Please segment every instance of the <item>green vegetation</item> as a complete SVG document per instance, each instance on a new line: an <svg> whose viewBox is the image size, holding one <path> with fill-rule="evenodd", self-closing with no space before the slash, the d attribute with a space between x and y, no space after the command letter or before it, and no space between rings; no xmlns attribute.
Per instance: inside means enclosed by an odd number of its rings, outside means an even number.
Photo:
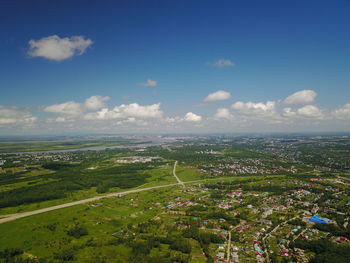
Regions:
<svg viewBox="0 0 350 263"><path fill-rule="evenodd" d="M308 250L313 252L317 255L309 262L314 263L331 263L335 262L340 263L348 263L350 256L350 248L347 246L342 246L336 245L331 242L327 239L322 239L318 240L310 241L297 240L294 245L296 247Z"/></svg>
<svg viewBox="0 0 350 263"><path fill-rule="evenodd" d="M183 181L190 181L199 180L207 178L207 177L199 173L198 172L196 168L190 167L183 167L179 165L178 164L177 171L177 176Z"/></svg>
<svg viewBox="0 0 350 263"><path fill-rule="evenodd" d="M57 172L42 176L45 179L55 179L44 184L28 186L15 189L8 191L4 191L0 193L0 208L25 204L49 200L62 198L66 197L69 192L80 190L86 190L96 186L100 193L107 192L110 188L115 187L126 189L141 185L145 183L145 179L150 176L145 172L151 168L147 165L125 165L113 167L105 169L91 170L86 170L83 165L73 165L57 163L52 164L50 163L43 166L45 168L51 168Z"/></svg>
<svg viewBox="0 0 350 263"><path fill-rule="evenodd" d="M163 263L213 263L219 256L227 258L227 249L239 257L239 262L255 262L268 256L274 262L346 262L350 255L350 230L349 226L350 186L348 165L349 139L340 138L294 138L200 137L161 146L52 153L8 154L0 156L0 219L9 215L98 196L155 186L166 187L122 195L112 195L108 198L39 214L0 224L0 262L56 263L61 262L116 263L130 262ZM313 224L307 219L314 215L319 215L333 220L328 224ZM175 173L186 185L166 186L178 183L172 171L175 161L179 161ZM45 142L29 142L28 144L38 145ZM128 140L118 139L121 144ZM260 253L254 245L259 245ZM330 151L326 151L328 144Z"/></svg>

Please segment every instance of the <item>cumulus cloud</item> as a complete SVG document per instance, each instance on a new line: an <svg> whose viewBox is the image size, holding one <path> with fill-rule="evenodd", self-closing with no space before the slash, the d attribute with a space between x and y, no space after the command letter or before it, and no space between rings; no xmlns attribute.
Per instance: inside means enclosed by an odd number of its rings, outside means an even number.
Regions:
<svg viewBox="0 0 350 263"><path fill-rule="evenodd" d="M61 117L53 118L49 118L45 121L48 123L62 123L72 121L71 119L67 119L67 118L60 116Z"/></svg>
<svg viewBox="0 0 350 263"><path fill-rule="evenodd" d="M234 116L230 113L229 109L225 108L219 108L214 115L214 118L217 119L223 119L230 120L234 118Z"/></svg>
<svg viewBox="0 0 350 263"><path fill-rule="evenodd" d="M77 118L86 112L91 111L98 110L106 106L105 102L110 99L109 97L96 95L86 99L83 103L78 102L74 101L70 101L58 104L48 106L43 109L44 112L49 112L58 114L62 116L55 118L49 118L46 122L70 122Z"/></svg>
<svg viewBox="0 0 350 263"><path fill-rule="evenodd" d="M217 61L211 62L206 63L211 66L220 68L227 67L231 67L235 65L234 62L233 62L229 59L218 59Z"/></svg>
<svg viewBox="0 0 350 263"><path fill-rule="evenodd" d="M184 121L191 122L199 122L203 119L202 118L201 116L191 112L189 112L185 115L184 120Z"/></svg>
<svg viewBox="0 0 350 263"><path fill-rule="evenodd" d="M42 57L46 59L57 61L61 61L72 57L77 55L81 55L85 52L88 47L92 45L92 40L84 38L83 36L76 36L61 38L55 34L51 36L45 37L38 40L30 40L29 43L28 55L31 57Z"/></svg>
<svg viewBox="0 0 350 263"><path fill-rule="evenodd" d="M311 105L307 105L303 107L298 109L297 112L297 114L303 117L310 118L316 118L318 119L323 117L323 113L322 112L317 106Z"/></svg>
<svg viewBox="0 0 350 263"><path fill-rule="evenodd" d="M62 122L67 121L71 121L73 117L74 118L83 114L84 112L88 111L101 109L101 108L105 107L105 102L110 99L109 97L96 95L97 96L92 96L88 98L82 103L77 102L73 101L69 101L64 103L51 105L44 108L43 111L47 112L60 114L64 116L64 117L56 119L51 119L51 121Z"/></svg>
<svg viewBox="0 0 350 263"><path fill-rule="evenodd" d="M338 128L343 130L349 127L350 113L350 102L333 110L318 107L312 104L287 106L279 101L253 102L246 102L238 101L232 104L230 108L218 108L212 116L203 115L199 112L188 112L184 115L176 115L168 116L161 109L160 103L142 105L138 103L125 104L110 106L105 105L110 97L95 95L81 101L70 101L41 108L46 114L39 118L35 117L28 109L13 107L0 107L0 132L11 129L15 131L22 130L17 127L23 127L26 132L30 129L50 132L85 131L120 131L131 132L135 131L154 132L180 132L187 131L192 132L199 131L230 131L234 130L251 131L269 131L273 130L286 131L300 131L304 130ZM224 96L216 96L220 91L208 95L208 100L213 101L223 99Z"/></svg>
<svg viewBox="0 0 350 263"><path fill-rule="evenodd" d="M350 119L350 103L348 103L346 104L341 106L336 109L333 113L334 116L338 119Z"/></svg>
<svg viewBox="0 0 350 263"><path fill-rule="evenodd" d="M20 124L32 124L37 121L37 117L34 117L28 110L15 107L6 107L0 106L0 127L1 125Z"/></svg>
<svg viewBox="0 0 350 263"><path fill-rule="evenodd" d="M208 95L203 101L205 102L209 102L222 100L226 100L230 98L231 98L231 94L228 92L223 90L219 90L215 92Z"/></svg>
<svg viewBox="0 0 350 263"><path fill-rule="evenodd" d="M265 115L270 116L275 114L276 112L276 102L272 101L267 101L266 103L260 102L243 102L239 101L234 103L231 107L238 112L244 115L257 116L263 116Z"/></svg>
<svg viewBox="0 0 350 263"><path fill-rule="evenodd" d="M44 108L45 113L46 112L57 113L65 115L75 116L79 115L83 112L83 108L82 104L74 101L70 101L64 103L51 105Z"/></svg>
<svg viewBox="0 0 350 263"><path fill-rule="evenodd" d="M89 120L106 120L128 118L132 117L137 118L162 118L163 113L160 109L160 103L149 105L143 106L136 103L130 104L124 104L114 107L111 111L107 108L102 108L100 111L89 113L84 116L84 119Z"/></svg>
<svg viewBox="0 0 350 263"><path fill-rule="evenodd" d="M181 117L177 116L173 117L165 117L163 120L164 122L169 123L175 123L183 121L183 119Z"/></svg>
<svg viewBox="0 0 350 263"><path fill-rule="evenodd" d="M157 82L156 80L148 79L147 80L147 81L139 83L140 86L149 87L153 87L157 86Z"/></svg>
<svg viewBox="0 0 350 263"><path fill-rule="evenodd" d="M293 110L293 109L289 107L285 108L284 108L282 112L282 116L285 117L294 117L298 114L294 111Z"/></svg>
<svg viewBox="0 0 350 263"><path fill-rule="evenodd" d="M117 122L116 121L116 125L125 126L123 127L135 126L147 126L150 124L147 121L134 118L135 117L129 117L129 118L121 120Z"/></svg>
<svg viewBox="0 0 350 263"><path fill-rule="evenodd" d="M109 100L110 98L106 96L102 96L96 95L98 96L93 96L85 100L84 104L85 108L91 110L96 110L105 107L105 102Z"/></svg>
<svg viewBox="0 0 350 263"><path fill-rule="evenodd" d="M285 99L284 99L283 103L289 105L300 105L312 103L315 99L317 95L317 94L315 91L311 90L302 90L292 94Z"/></svg>

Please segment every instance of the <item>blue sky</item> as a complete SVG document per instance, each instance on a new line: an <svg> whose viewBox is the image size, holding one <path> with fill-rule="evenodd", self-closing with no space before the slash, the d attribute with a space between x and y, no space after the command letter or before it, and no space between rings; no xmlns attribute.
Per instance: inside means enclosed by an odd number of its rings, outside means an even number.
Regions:
<svg viewBox="0 0 350 263"><path fill-rule="evenodd" d="M153 131L155 123L164 122L164 132L177 131L247 131L251 129L265 131L314 130L350 130L350 116L350 0L321 1L306 0L266 1L190 1L54 1L50 0L10 1L4 0L0 9L0 133L4 134L24 128L30 133L44 133L58 131L56 125L78 131L96 131L96 125L104 127L104 132L135 131ZM73 49L70 57L52 57L64 40L83 50ZM310 96L302 102L287 104L282 102L290 95L304 90L316 93L299 93L299 96ZM231 93L226 99L202 102L208 95L218 91ZM92 96L108 97L95 107L87 108L82 104ZM161 114L148 116L146 106L158 104ZM120 108L121 104L128 105L135 103L140 107L130 112L128 107ZM155 86L139 85L148 80L157 81ZM95 114L103 108L108 108L108 115ZM228 66L217 66L220 60L230 62ZM202 118L186 118L186 113L192 113ZM227 109L220 119L217 113L219 109ZM272 108L265 108L268 101L275 102ZM49 39L58 45L47 47ZM72 102L78 103L72 107L63 103ZM237 102L243 102L243 106L233 106ZM289 107L293 114L284 114ZM73 37L80 37L79 42L74 42ZM39 46L31 46L31 40ZM70 112L78 110L79 114Z"/></svg>

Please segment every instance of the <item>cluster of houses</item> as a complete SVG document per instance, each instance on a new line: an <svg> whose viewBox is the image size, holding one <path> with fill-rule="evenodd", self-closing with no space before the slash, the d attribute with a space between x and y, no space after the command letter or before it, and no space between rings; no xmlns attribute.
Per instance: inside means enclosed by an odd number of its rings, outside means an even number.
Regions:
<svg viewBox="0 0 350 263"><path fill-rule="evenodd" d="M127 157L122 157L117 159L116 162L121 164L138 163L146 163L162 159L159 157L155 157L137 156L129 156Z"/></svg>
<svg viewBox="0 0 350 263"><path fill-rule="evenodd" d="M217 244L218 246L218 250L214 259L214 262L227 263L238 263L239 261L239 254L238 256L239 249L237 246L231 245L231 246L228 250L228 252L227 252L226 248L227 246L227 244ZM229 260L224 260L228 258L227 253L228 253L230 253L230 255ZM226 253L225 254L225 249L226 251Z"/></svg>
<svg viewBox="0 0 350 263"><path fill-rule="evenodd" d="M170 209L172 209L178 207L188 207L193 206L198 204L198 203L191 201L187 199L181 197L177 197L174 201L169 201L165 207L167 210L168 208L168 213L178 214L177 210L174 211Z"/></svg>
<svg viewBox="0 0 350 263"><path fill-rule="evenodd" d="M197 154L210 154L217 155L221 155L224 153L217 151L210 150L206 150L204 151L196 151Z"/></svg>
<svg viewBox="0 0 350 263"><path fill-rule="evenodd" d="M205 166L198 170L199 173L208 173L213 176L217 176L227 174L273 174L287 172L292 173L296 173L297 169L293 166L289 168L287 168L280 166L276 166L273 164L265 161L261 159L247 158L249 159L235 159L229 160L229 162L224 164L222 163L215 165L211 165Z"/></svg>
<svg viewBox="0 0 350 263"><path fill-rule="evenodd" d="M31 153L22 153L6 155L4 160L0 160L0 166L2 166L6 161L13 164L24 164L24 165L28 164L32 165L41 164L44 162L76 162L81 161L81 156L82 152L33 152Z"/></svg>
<svg viewBox="0 0 350 263"><path fill-rule="evenodd" d="M291 250L288 244L297 238L310 239L319 238L323 233L316 229L312 229L312 220L322 220L326 223L336 223L326 218L314 216L319 210L326 211L327 205L317 205L317 200L324 195L322 192L312 190L319 187L316 180L309 183L295 179L287 182L285 194L275 195L264 192L257 193L244 191L239 188L225 193L225 198L221 198L214 201L217 207L226 210L226 214L237 215L240 211L230 209L236 203L240 203L239 209L243 209L244 212L249 211L250 217L246 220L241 219L239 224L232 227L232 231L239 236L239 242L233 242L229 245L227 233L223 233L223 229L221 223L226 224L224 219L212 219L206 220L198 218L193 218L201 221L200 228L213 231L217 230L221 234L225 235L226 241L224 244L217 244L214 260L216 262L238 262L242 257L241 252L246 257L254 258L257 262L265 262L270 252L267 247L272 241L271 237L277 238L277 255L287 259L296 256L303 259L309 258L303 251L297 249ZM190 199L179 197L167 203L166 208L167 213L186 215L185 211L176 208L187 207L198 204L207 198L209 189L199 186L197 187L192 186L181 191L188 193L197 193L201 195ZM292 225L287 222L293 220L290 216L290 211L294 211L296 216L303 220L306 225ZM344 237L335 237L331 239L337 243L345 243L350 242L348 238ZM178 229L185 229L191 227L185 223L178 223ZM248 197L259 197L259 205L253 202L254 205L250 204L252 200ZM267 185L272 185L279 182L272 180L263 182ZM328 190L337 194L339 190L337 187L332 187ZM242 242L249 245L238 248ZM294 189L288 190L288 187L298 186ZM276 218L280 223L276 225Z"/></svg>

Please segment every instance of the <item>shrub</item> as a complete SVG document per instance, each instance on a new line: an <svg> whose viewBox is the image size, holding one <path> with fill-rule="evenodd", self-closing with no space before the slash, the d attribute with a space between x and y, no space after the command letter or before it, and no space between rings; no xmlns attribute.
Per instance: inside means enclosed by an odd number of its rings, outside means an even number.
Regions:
<svg viewBox="0 0 350 263"><path fill-rule="evenodd" d="M88 230L84 227L77 224L78 225L76 225L72 228L67 231L67 234L75 238L79 238L83 236L88 235Z"/></svg>

